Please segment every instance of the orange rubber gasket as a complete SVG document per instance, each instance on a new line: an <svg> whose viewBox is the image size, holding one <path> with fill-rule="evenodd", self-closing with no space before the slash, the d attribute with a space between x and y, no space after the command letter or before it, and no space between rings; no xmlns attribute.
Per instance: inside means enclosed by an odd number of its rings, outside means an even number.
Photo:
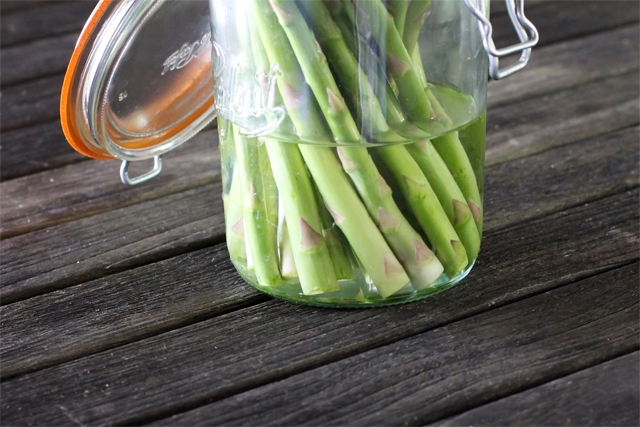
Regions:
<svg viewBox="0 0 640 427"><path fill-rule="evenodd" d="M103 16L107 8L112 2L112 0L101 0L94 10L91 16L83 29L72 55L65 76L61 92L60 111L60 119L64 135L71 146L77 151L86 156L98 159L111 160L115 158L105 151L101 152L96 152L96 147L89 147L79 135L69 108L76 108L75 102L70 106L70 97L71 89L78 65L80 57L83 52L89 38L92 34L97 24Z"/></svg>

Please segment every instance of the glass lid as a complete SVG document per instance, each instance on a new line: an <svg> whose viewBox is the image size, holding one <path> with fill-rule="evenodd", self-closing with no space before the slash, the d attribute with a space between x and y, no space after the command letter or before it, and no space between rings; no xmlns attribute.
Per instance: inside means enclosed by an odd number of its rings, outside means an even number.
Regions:
<svg viewBox="0 0 640 427"><path fill-rule="evenodd" d="M211 32L208 0L103 0L98 5L84 28L70 62L64 82L61 99L61 120L65 136L76 150L91 157L106 159L117 158L128 161L157 157L192 137L215 117L211 63Z"/></svg>

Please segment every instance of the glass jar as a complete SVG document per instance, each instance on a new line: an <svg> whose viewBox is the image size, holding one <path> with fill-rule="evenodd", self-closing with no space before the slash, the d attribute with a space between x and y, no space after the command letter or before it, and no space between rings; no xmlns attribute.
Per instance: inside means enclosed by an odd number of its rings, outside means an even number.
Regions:
<svg viewBox="0 0 640 427"><path fill-rule="evenodd" d="M82 33L66 74L61 99L61 118L65 135L78 151L96 158L121 158L121 180L133 186L160 173L160 156L201 130L217 113L221 155L227 244L231 260L244 279L261 291L294 302L326 306L359 307L395 304L420 299L451 287L468 274L479 254L483 219L483 181L487 72L496 79L523 68L538 37L534 27L524 17L522 1L506 0L508 10L520 38L521 44L497 51L493 44L486 0L213 0L207 1L151 0L140 2L101 0ZM154 169L138 178L128 177L129 162L154 157ZM522 51L519 61L500 71L498 57Z"/></svg>
<svg viewBox="0 0 640 427"><path fill-rule="evenodd" d="M479 254L482 231L486 94L488 62L477 20L463 0L354 0L303 0L237 1L210 0L211 9L215 92L223 176L227 243L231 259L244 280L265 293L294 302L334 306L380 306L417 300L449 288L468 274Z"/></svg>

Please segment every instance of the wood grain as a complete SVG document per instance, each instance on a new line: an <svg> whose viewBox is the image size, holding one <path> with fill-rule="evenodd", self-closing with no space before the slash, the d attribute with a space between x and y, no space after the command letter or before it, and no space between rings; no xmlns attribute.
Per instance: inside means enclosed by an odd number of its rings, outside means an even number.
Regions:
<svg viewBox="0 0 640 427"><path fill-rule="evenodd" d="M159 425L421 425L432 422L455 411L512 393L588 367L621 354L638 349L638 326L637 321L638 299L638 263L579 282L385 346L232 397L180 416L171 417ZM617 284L604 292L599 288L609 283Z"/></svg>
<svg viewBox="0 0 640 427"><path fill-rule="evenodd" d="M211 244L224 235L220 188L207 186L154 201L110 212L4 241L3 246L2 302L7 304L56 289L64 288L202 246ZM488 170L491 191L486 196L487 231L506 226L623 191L638 184L638 154L633 143L637 141L638 129L634 128L611 136L578 143L531 157L525 163L511 162ZM93 309L102 300L103 284L113 280L108 277L101 281L83 284L65 292L42 296L2 309L6 319L19 319L22 312L40 313L30 319L34 324L6 320L3 331L6 337L20 336L20 345L12 346L13 339L8 338L8 347L2 347L3 375L8 376L90 354L99 344L92 331L97 328L105 338L103 346L113 346L109 331L126 340L138 334L139 324L127 320L126 325L95 323L89 331L84 325L90 320L67 316L54 334L50 328L43 336L37 324L53 324L60 315L58 311L51 312L48 307L61 299L77 308L89 303L82 316L93 317ZM195 308L201 303L203 292L192 290L184 299L193 301L189 311L191 315L207 315L206 307ZM129 301L128 288L115 288L107 300ZM130 316L124 309L117 316L128 319L139 311L138 304L129 304ZM177 323L183 319L184 314L178 311L175 316ZM162 331L166 324L158 320L157 331ZM159 286L155 280L142 288ZM569 174L575 178L568 182L562 178ZM38 349L46 345L47 353L39 353ZM176 270L181 268L179 258L175 260ZM228 256L223 250L216 258ZM611 159L625 159L614 164ZM34 253L33 246L43 248ZM144 329L144 333L151 333L151 329Z"/></svg>
<svg viewBox="0 0 640 427"><path fill-rule="evenodd" d="M119 162L91 161L78 163L1 183L0 189L2 193L3 209L0 215L1 222L0 235L5 238L25 233L113 209L135 204L211 183L218 179L220 171L218 152L216 148L217 131L207 131L201 133L182 146L163 156L163 170L160 176L143 185L126 187L119 180ZM148 161L134 167L130 172L133 177L151 166Z"/></svg>
<svg viewBox="0 0 640 427"><path fill-rule="evenodd" d="M49 4L51 0L2 0L0 3L0 13L10 13L24 9L35 8L45 5ZM61 2L64 0L59 0L57 1Z"/></svg>
<svg viewBox="0 0 640 427"><path fill-rule="evenodd" d="M208 245L221 240L224 234L220 182L211 185L110 211L7 239L2 242L3 264L0 270L2 281L0 300L6 304L115 273L125 269ZM638 151L634 143L638 140L638 128L635 127L534 155L523 161L506 162L486 169L487 191L485 198L485 229L490 230L538 217L638 186Z"/></svg>
<svg viewBox="0 0 640 427"><path fill-rule="evenodd" d="M2 73L0 77L0 84L4 86L28 81L34 79L59 74L65 72L72 53L78 39L79 33L73 33L55 37L36 40L30 43L9 48L5 48L0 51L0 59L2 66Z"/></svg>
<svg viewBox="0 0 640 427"><path fill-rule="evenodd" d="M218 399L438 327L574 281L637 259L638 191L632 191L499 231L487 233L483 254L469 279L439 296L415 303L377 310L331 310L297 306L276 301L260 304L144 340L5 381L0 386L4 397L2 405L6 423L60 424L68 422L67 413L86 424L109 423L128 424L193 408L214 399ZM177 269L172 284L180 290L187 286L181 279L181 273ZM84 311L85 327L91 329L89 312ZM107 313L97 312L115 323L116 319ZM38 396L38 408L32 407L33 396ZM543 333L545 328L533 328L533 333ZM637 332L622 328L635 338ZM173 305L165 304L163 309L170 310Z"/></svg>
<svg viewBox="0 0 640 427"><path fill-rule="evenodd" d="M82 161L89 159L75 151L65 139L59 121L53 121L1 133L2 147L0 159L0 180L4 181Z"/></svg>
<svg viewBox="0 0 640 427"><path fill-rule="evenodd" d="M528 0L525 3L525 15L536 26L540 37L537 47L533 51L533 55L537 56L538 47L622 26L628 24L638 24L640 14L639 5L637 1L615 0L614 7L611 0L601 1L544 1L532 3ZM505 2L500 0L498 8L492 2L491 9L491 20L494 30L493 38L496 46L500 49L520 42L514 29L506 10ZM504 59L505 63L509 63L509 59Z"/></svg>
<svg viewBox="0 0 640 427"><path fill-rule="evenodd" d="M60 75L55 75L23 84L10 87L3 90L2 115L0 118L0 127L5 131L59 118L60 93L64 76Z"/></svg>
<svg viewBox="0 0 640 427"><path fill-rule="evenodd" d="M640 371L640 355L637 351L539 386L471 410L436 424L440 426L481 425L488 426L492 425L509 426L522 425L567 426L631 426L636 424L640 418Z"/></svg>
<svg viewBox="0 0 640 427"><path fill-rule="evenodd" d="M144 202L56 226L10 239L5 239L2 243L3 262L0 268L2 283L0 298L4 305L46 292L71 286L217 243L224 241L224 223L221 182L211 184L151 201Z"/></svg>
<svg viewBox="0 0 640 427"><path fill-rule="evenodd" d="M97 2L93 0L81 0L79 1L67 1L63 2L49 1L35 8L28 8L10 13L3 13L0 19L0 46L5 47L38 39L66 33L80 31L93 10Z"/></svg>
<svg viewBox="0 0 640 427"><path fill-rule="evenodd" d="M487 126L489 130L486 152L486 164L490 165L523 157L556 146L638 124L640 113L638 102L639 90L638 82L639 76L637 70L631 73L585 84L575 88L495 109L488 115Z"/></svg>
<svg viewBox="0 0 640 427"><path fill-rule="evenodd" d="M638 127L632 127L546 151L522 159L496 164L486 169L485 199L485 229L497 229L508 225L544 215L609 195L614 194L636 187L639 183L638 165L640 161L636 143L640 138Z"/></svg>
<svg viewBox="0 0 640 427"><path fill-rule="evenodd" d="M640 38L638 25L631 25L602 33L591 35L537 49L534 49L530 62L525 69L503 80L488 82L488 104L490 108L511 103L515 100L533 98L579 86L585 83L613 76L625 74L638 69L640 50L639 46ZM494 89L498 86L499 90Z"/></svg>

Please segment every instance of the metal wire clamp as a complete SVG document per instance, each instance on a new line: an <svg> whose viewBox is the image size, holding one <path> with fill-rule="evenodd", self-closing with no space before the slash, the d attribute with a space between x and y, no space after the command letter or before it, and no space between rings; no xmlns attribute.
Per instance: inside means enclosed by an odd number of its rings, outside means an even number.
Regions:
<svg viewBox="0 0 640 427"><path fill-rule="evenodd" d="M479 28L483 38L483 45L489 56L489 74L492 79L498 80L508 76L524 68L530 59L531 52L531 48L537 44L539 40L539 35L537 30L533 24L528 20L524 14L524 0L505 0L509 15L520 40L520 43L501 49L496 49L492 36L492 26L490 22L487 18L485 0L464 0L466 5L472 13L479 21ZM521 55L518 61L502 69L499 68L499 58L507 56L521 51Z"/></svg>
<svg viewBox="0 0 640 427"><path fill-rule="evenodd" d="M121 165L120 172L120 176L123 183L130 186L136 185L147 181L151 179L160 174L162 166L161 156L158 155L153 158L154 161L154 165L152 170L144 174L134 178L130 178L128 172L130 161L123 161Z"/></svg>

